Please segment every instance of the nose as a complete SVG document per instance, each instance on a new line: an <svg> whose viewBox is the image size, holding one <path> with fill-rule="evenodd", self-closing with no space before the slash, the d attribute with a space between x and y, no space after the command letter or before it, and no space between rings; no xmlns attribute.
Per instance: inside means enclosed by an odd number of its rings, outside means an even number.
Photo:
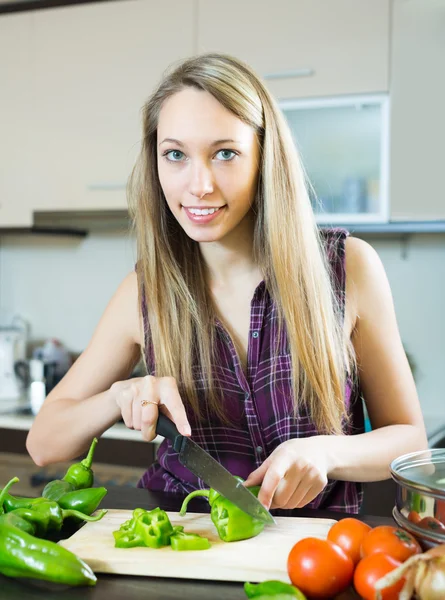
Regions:
<svg viewBox="0 0 445 600"><path fill-rule="evenodd" d="M213 180L213 176L210 168L203 162L192 164L189 190L192 195L200 199L205 195L212 193L214 189Z"/></svg>

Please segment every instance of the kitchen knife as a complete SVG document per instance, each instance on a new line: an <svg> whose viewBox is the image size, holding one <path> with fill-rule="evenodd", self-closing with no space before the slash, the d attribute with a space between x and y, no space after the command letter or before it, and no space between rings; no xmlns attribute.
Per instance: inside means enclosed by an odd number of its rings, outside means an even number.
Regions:
<svg viewBox="0 0 445 600"><path fill-rule="evenodd" d="M174 449L178 452L180 463L205 482L209 487L214 489L242 510L251 516L266 523L276 524L275 520L271 514L247 488L209 454L189 438L180 434L172 421L159 411L156 431L159 435L168 438L173 444Z"/></svg>

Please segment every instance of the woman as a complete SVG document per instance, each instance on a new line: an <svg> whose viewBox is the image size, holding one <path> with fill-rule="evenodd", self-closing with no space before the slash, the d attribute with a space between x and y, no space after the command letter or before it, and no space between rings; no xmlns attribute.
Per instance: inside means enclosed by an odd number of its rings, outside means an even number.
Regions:
<svg viewBox="0 0 445 600"><path fill-rule="evenodd" d="M318 233L307 192L304 172L286 124L270 94L249 67L229 56L210 54L188 59L166 76L144 107L142 150L130 181L130 207L137 235L138 262L112 298L86 350L46 400L27 438L27 449L38 466L74 458L121 417L129 428L141 430L142 439L153 441L159 409L173 419L181 433L189 435L233 473L247 478L246 485L262 484L259 498L266 507L296 508L301 506L358 512L362 498L361 482L388 478L390 461L399 455L426 447L426 436L416 390L399 335L389 286L381 262L370 246L340 230ZM180 465L168 440L162 443L156 463L144 474L139 485L152 489L186 492L205 484ZM150 375L126 381L142 352ZM373 430L364 434L361 393L365 400Z"/></svg>

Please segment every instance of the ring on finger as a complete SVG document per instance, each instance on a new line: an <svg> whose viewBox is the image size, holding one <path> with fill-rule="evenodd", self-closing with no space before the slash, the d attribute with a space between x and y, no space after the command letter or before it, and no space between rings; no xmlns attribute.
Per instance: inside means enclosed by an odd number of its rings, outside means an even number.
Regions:
<svg viewBox="0 0 445 600"><path fill-rule="evenodd" d="M158 403L154 401L143 399L145 400L141 400L141 406L144 407L150 404L158 405Z"/></svg>

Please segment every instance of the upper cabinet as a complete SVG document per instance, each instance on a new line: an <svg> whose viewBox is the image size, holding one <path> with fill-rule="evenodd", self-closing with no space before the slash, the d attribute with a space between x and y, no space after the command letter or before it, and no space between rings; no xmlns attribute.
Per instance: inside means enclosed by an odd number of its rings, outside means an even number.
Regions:
<svg viewBox="0 0 445 600"><path fill-rule="evenodd" d="M198 21L198 51L220 51L229 53L246 61L268 82L268 87L277 98L284 99L381 92L388 90L389 44L390 36L390 0L259 0L224 0L199 0Z"/></svg>
<svg viewBox="0 0 445 600"><path fill-rule="evenodd" d="M32 34L32 17L29 13L5 16L0 19L0 170L0 227L13 227L28 226L32 224L32 212L30 207L31 189L29 175L31 161L30 150L30 131L32 103L29 84L32 70L31 50Z"/></svg>
<svg viewBox="0 0 445 600"><path fill-rule="evenodd" d="M37 210L99 210L122 209L127 208L125 185L140 146L141 134L141 108L169 64L193 53L194 47L193 0L171 0L165 3L154 0L127 0L80 5L35 11L34 72L33 86L34 114L32 145L33 160L32 173L34 191L33 208Z"/></svg>
<svg viewBox="0 0 445 600"><path fill-rule="evenodd" d="M395 0L394 4L392 45L391 84L391 164L390 190L392 218L408 220L445 219L444 147L445 131L444 107L445 103L445 0Z"/></svg>

